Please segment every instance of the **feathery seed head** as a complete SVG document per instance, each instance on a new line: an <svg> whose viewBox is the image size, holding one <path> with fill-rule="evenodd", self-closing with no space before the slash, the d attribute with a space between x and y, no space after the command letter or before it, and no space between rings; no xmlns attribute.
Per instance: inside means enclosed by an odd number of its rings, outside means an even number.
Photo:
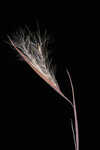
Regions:
<svg viewBox="0 0 100 150"><path fill-rule="evenodd" d="M11 38L9 38L12 45L16 48L31 62L32 66L38 70L48 81L53 82L51 83L59 89L59 87L57 81L56 82L55 76L53 70L51 70L49 63L48 55L47 50L48 38L46 37L46 33L44 37L41 37L40 32L37 32L32 35L32 33L30 34L31 33L26 34L25 32L21 31L21 32L16 34L16 35Z"/></svg>

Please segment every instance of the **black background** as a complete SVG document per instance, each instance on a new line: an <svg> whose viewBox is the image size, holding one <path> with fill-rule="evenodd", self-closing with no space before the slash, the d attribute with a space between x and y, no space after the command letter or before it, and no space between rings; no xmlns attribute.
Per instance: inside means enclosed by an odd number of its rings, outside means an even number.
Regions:
<svg viewBox="0 0 100 150"><path fill-rule="evenodd" d="M85 11L86 10L82 10L82 5L76 4L64 4L49 2L48 1L44 3L37 2L30 4L24 2L22 3L14 2L8 5L10 7L4 6L6 7L4 13L2 9L0 35L1 43L0 45L4 51L6 59L4 64L6 73L4 73L6 76L4 81L5 94L3 95L7 97L3 101L3 107L2 116L3 114L5 132L4 134L8 142L8 145L12 147L19 147L19 145L27 147L33 147L48 149L55 149L58 147L61 149L74 149L73 138L71 128L71 123L70 119L73 118L73 111L70 105L40 78L24 61L20 60L20 57L15 50L14 50L6 43L8 34L16 32L20 27L24 28L26 24L29 27L34 31L35 26L37 21L41 29L46 28L51 37L51 48L52 54L54 58L54 62L57 66L56 78L64 94L72 100L71 89L67 74L66 73L66 68L68 68L72 78L75 90L77 112L79 123L79 134L80 132L80 102L82 99L81 94L81 80L85 80L84 79L86 75L86 71L84 71L88 56L88 52L85 48L87 41L86 34L86 30L88 27L88 16L86 19L84 15Z"/></svg>

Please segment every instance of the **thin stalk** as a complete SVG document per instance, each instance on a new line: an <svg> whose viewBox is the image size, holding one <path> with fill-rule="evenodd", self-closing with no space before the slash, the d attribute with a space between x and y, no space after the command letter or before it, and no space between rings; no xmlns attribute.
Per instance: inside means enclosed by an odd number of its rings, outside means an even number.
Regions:
<svg viewBox="0 0 100 150"><path fill-rule="evenodd" d="M77 116L76 107L75 98L74 89L71 77L69 72L67 69L67 73L70 81L72 91L73 101L73 109L74 113L75 125L75 137L76 141L74 142L76 142L75 147L76 150L79 150L79 134L78 123Z"/></svg>

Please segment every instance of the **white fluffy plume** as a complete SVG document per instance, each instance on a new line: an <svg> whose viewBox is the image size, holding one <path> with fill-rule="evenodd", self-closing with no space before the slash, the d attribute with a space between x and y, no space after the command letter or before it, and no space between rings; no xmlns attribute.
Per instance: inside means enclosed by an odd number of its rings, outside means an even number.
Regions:
<svg viewBox="0 0 100 150"><path fill-rule="evenodd" d="M10 37L9 38L9 39L11 43L18 52L28 59L28 63L30 60L31 65L37 70L41 73L42 77L43 76L49 81L56 87L59 89L59 87L57 81L56 81L54 73L50 66L50 62L48 58L47 47L48 42L48 38L46 34L45 33L43 37L41 36L39 31L33 34L30 33L32 32L28 32L28 34L24 33L26 32L21 30L20 32L15 34L14 36Z"/></svg>

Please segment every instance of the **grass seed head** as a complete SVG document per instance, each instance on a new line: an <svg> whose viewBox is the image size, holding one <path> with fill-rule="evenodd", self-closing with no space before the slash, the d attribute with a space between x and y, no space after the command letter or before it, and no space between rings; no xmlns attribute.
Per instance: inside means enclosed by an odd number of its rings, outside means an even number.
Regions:
<svg viewBox="0 0 100 150"><path fill-rule="evenodd" d="M43 35L45 36L41 36L40 32L33 33L33 34L30 32L29 31L26 35L26 32L21 30L21 31L14 35L15 36L10 37L10 40L12 44L13 42L13 46L16 48L27 57L33 66L34 67L46 78L50 81L58 88L59 88L57 81L56 81L54 73L50 66L50 62L48 58L47 47L48 42L48 38L46 34Z"/></svg>

